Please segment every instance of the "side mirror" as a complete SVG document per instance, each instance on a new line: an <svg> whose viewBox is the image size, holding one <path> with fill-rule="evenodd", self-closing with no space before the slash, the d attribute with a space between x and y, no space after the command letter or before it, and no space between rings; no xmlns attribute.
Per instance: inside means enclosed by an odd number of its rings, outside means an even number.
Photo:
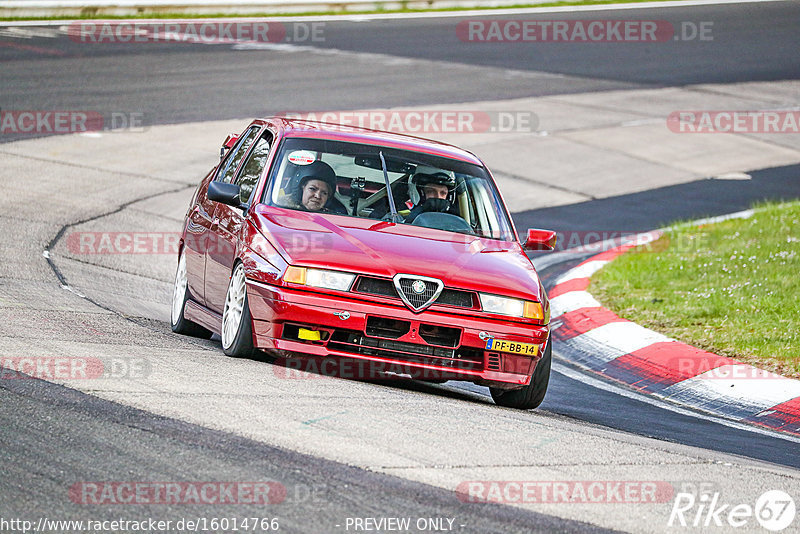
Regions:
<svg viewBox="0 0 800 534"><path fill-rule="evenodd" d="M527 239L523 245L523 249L535 251L546 251L553 250L555 247L557 239L557 235L555 231L538 229L528 229Z"/></svg>
<svg viewBox="0 0 800 534"><path fill-rule="evenodd" d="M209 184L207 196L209 200L210 200L232 206L237 208L242 207L242 203L240 199L240 186L235 184L231 184L223 182L213 181Z"/></svg>
<svg viewBox="0 0 800 534"><path fill-rule="evenodd" d="M233 147L239 138L239 134L229 134L223 143L220 149L220 160L225 156L226 151Z"/></svg>

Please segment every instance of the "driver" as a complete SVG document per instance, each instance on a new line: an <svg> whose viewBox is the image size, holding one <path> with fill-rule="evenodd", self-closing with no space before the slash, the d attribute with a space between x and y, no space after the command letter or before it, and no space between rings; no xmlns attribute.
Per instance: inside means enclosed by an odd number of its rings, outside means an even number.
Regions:
<svg viewBox="0 0 800 534"><path fill-rule="evenodd" d="M443 172L428 173L424 172L416 172L412 179L412 183L416 186L420 199L418 204L413 206L409 214L405 219L405 223L412 223L416 217L425 212L435 212L452 213L456 184L455 178Z"/></svg>

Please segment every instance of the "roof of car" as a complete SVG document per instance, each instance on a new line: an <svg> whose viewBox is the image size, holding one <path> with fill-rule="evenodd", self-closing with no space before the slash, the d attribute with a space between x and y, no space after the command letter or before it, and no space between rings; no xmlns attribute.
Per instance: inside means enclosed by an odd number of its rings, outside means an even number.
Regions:
<svg viewBox="0 0 800 534"><path fill-rule="evenodd" d="M460 160L479 165L483 165L479 158L470 152L452 145L424 138L370 129L356 126L322 122L302 119L279 117L268 117L263 120L273 124L283 131L284 136L321 138L370 144L377 144L393 148L406 149Z"/></svg>

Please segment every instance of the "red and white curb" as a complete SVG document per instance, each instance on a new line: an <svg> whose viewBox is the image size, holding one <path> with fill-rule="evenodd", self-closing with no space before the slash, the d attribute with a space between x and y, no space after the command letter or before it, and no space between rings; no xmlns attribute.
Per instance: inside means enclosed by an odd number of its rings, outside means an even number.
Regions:
<svg viewBox="0 0 800 534"><path fill-rule="evenodd" d="M661 231L637 235L631 242L617 246L591 257L559 277L554 287L549 291L553 334L562 349L566 349L570 361L586 369L630 386L642 392L740 422L758 425L800 436L800 380L791 379L687 345L622 318L600 305L587 290L592 275L612 260L637 245L657 238Z"/></svg>

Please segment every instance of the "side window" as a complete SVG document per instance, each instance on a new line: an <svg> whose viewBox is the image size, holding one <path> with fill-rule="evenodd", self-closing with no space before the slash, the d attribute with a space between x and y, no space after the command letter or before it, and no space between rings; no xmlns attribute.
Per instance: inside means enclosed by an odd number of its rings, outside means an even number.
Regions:
<svg viewBox="0 0 800 534"><path fill-rule="evenodd" d="M230 183L239 164L249 148L258 133L260 127L252 127L244 134L236 146L232 149L230 154L221 168L215 180Z"/></svg>
<svg viewBox="0 0 800 534"><path fill-rule="evenodd" d="M478 235L497 239L502 238L503 232L497 210L499 206L494 200L492 192L489 188L484 180L475 179L468 182L469 191L471 194L471 211L475 213L478 224L476 228Z"/></svg>
<svg viewBox="0 0 800 534"><path fill-rule="evenodd" d="M244 164L240 173L235 182L241 188L240 193L240 199L242 203L248 202L268 159L273 138L270 132L266 131L258 140L249 155L247 160Z"/></svg>

